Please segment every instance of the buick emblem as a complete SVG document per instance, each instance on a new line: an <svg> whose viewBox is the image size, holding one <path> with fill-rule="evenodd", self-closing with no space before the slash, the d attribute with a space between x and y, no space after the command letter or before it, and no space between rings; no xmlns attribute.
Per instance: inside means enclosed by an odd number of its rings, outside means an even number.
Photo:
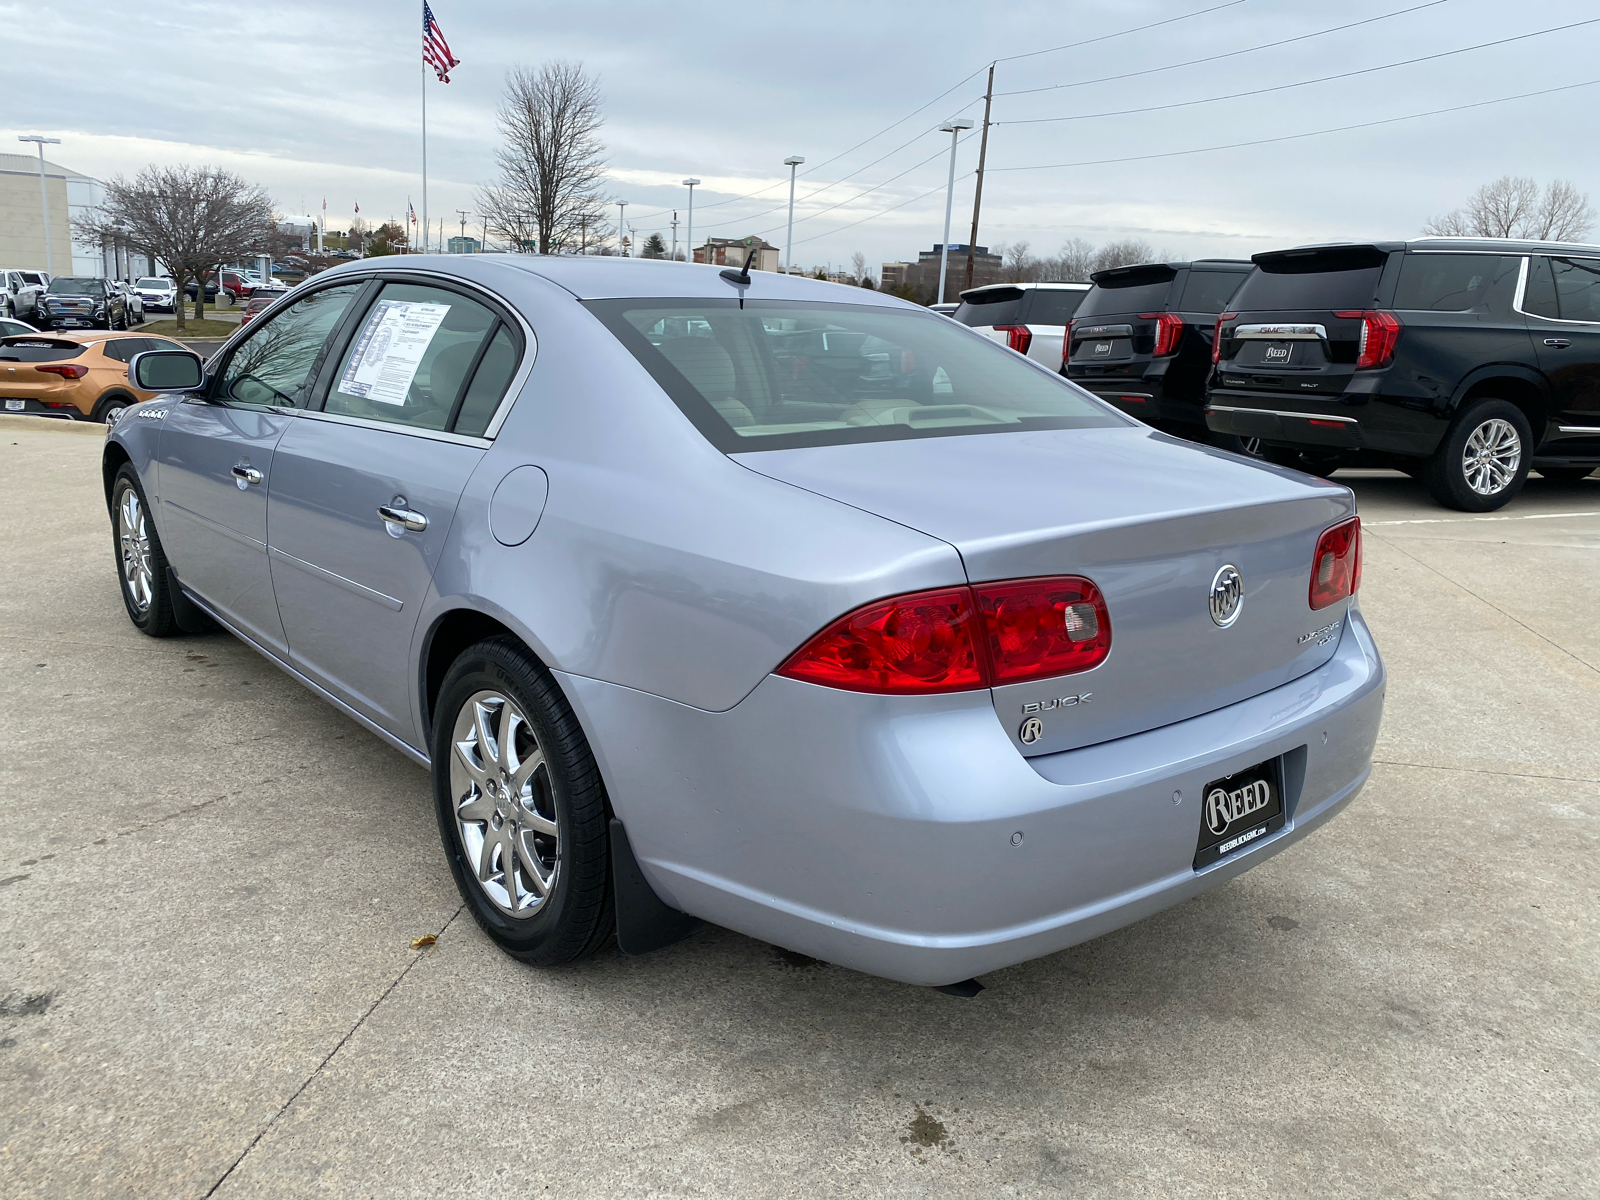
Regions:
<svg viewBox="0 0 1600 1200"><path fill-rule="evenodd" d="M1236 621L1242 609L1243 599L1243 584L1242 577L1236 567L1230 564L1222 567L1216 574L1211 584L1209 600L1209 610L1211 618L1218 627L1227 628Z"/></svg>
<svg viewBox="0 0 1600 1200"><path fill-rule="evenodd" d="M1043 729L1042 721L1035 716L1024 721L1020 727L1019 738L1024 744L1032 744L1038 741L1042 735Z"/></svg>

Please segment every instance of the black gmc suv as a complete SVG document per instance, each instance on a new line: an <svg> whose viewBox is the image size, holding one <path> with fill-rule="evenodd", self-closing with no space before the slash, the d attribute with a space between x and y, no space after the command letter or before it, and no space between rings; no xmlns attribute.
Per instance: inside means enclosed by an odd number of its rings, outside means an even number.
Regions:
<svg viewBox="0 0 1600 1200"><path fill-rule="evenodd" d="M1322 473L1347 465L1395 466L1423 480L1441 504L1466 511L1497 510L1519 491L1531 467L1557 482L1581 480L1600 464L1600 247L1494 239L1430 239L1316 246L1253 255L1254 268L1217 322L1205 413L1212 431L1260 441L1261 453L1270 460Z"/></svg>
<svg viewBox="0 0 1600 1200"><path fill-rule="evenodd" d="M1193 440L1218 442L1228 449L1241 449L1237 439L1208 435L1204 413L1205 388L1212 361L1211 341L1216 320L1252 266L1244 260L1200 260L1192 262L1139 264L1092 273L1093 286L1078 307L1067 335L1062 374L1143 422Z"/></svg>

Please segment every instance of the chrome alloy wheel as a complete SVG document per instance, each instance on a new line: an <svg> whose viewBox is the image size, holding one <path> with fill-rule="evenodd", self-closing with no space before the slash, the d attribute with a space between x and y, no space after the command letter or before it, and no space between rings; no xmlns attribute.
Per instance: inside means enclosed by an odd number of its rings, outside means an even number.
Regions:
<svg viewBox="0 0 1600 1200"><path fill-rule="evenodd" d="M548 764L529 721L514 701L495 690L476 692L460 709L454 723L450 769L451 791L462 848L479 885L496 907L508 915L525 918L537 912L555 889L559 867L559 825Z"/></svg>
<svg viewBox="0 0 1600 1200"><path fill-rule="evenodd" d="M1240 440L1241 449L1244 454L1251 457L1261 457L1261 439L1257 437L1245 437Z"/></svg>
<svg viewBox="0 0 1600 1200"><path fill-rule="evenodd" d="M131 486L123 490L118 510L118 532L122 570L129 597L136 610L141 614L149 610L154 594L154 578L151 563L151 548L145 514L137 492Z"/></svg>
<svg viewBox="0 0 1600 1200"><path fill-rule="evenodd" d="M1514 426L1502 418L1492 418L1485 421L1472 431L1464 446L1462 468L1467 485L1479 495L1492 496L1502 491L1515 480L1523 454L1521 440Z"/></svg>

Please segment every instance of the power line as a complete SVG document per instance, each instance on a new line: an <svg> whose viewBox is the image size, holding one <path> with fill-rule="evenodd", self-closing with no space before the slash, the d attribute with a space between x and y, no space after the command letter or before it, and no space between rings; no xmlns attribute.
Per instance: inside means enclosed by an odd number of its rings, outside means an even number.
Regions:
<svg viewBox="0 0 1600 1200"><path fill-rule="evenodd" d="M1091 79L997 93L997 97L1045 92L1143 76L1238 56L1259 50L1286 45L1378 22L1450 2L1450 0L1427 0L1427 2L1362 20L1313 32L1223 53L1147 69Z"/></svg>
<svg viewBox="0 0 1600 1200"><path fill-rule="evenodd" d="M1526 93L1395 117L1301 133L1184 150L1093 160L1011 167L989 168L993 171L1018 171L1096 166L1160 159L1297 140L1334 133L1368 128L1483 107L1600 84L1599 79Z"/></svg>
<svg viewBox="0 0 1600 1200"><path fill-rule="evenodd" d="M1271 93L1408 66L1594 24L1600 23L1600 17L1438 53L1342 73L1270 87L1194 100L1120 110L1052 117L992 122L996 125L1013 125L1062 122L1155 112Z"/></svg>
<svg viewBox="0 0 1600 1200"><path fill-rule="evenodd" d="M945 190L946 185L940 184L925 192L889 207L875 212L850 223L795 241L796 245L838 233L881 216ZM956 177L958 182L975 175L975 171L970 171Z"/></svg>
<svg viewBox="0 0 1600 1200"><path fill-rule="evenodd" d="M1226 2L1207 8L1109 34L1099 36L1081 41L1017 55L1000 57L994 60L995 63L1013 61L1085 46L1179 22L1198 16L1204 15L1245 2L1245 0L1226 0Z"/></svg>

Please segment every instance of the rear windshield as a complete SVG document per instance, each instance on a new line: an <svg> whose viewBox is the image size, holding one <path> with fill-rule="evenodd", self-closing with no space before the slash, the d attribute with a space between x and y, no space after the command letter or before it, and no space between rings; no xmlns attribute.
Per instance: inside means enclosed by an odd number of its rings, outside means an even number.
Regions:
<svg viewBox="0 0 1600 1200"><path fill-rule="evenodd" d="M73 358L83 353L85 347L81 344L62 340L21 335L0 340L0 361L25 362L47 362Z"/></svg>
<svg viewBox="0 0 1600 1200"><path fill-rule="evenodd" d="M1219 314L1223 311L1245 277L1245 273L1241 271L1223 271L1191 269L1179 307L1180 311Z"/></svg>
<svg viewBox="0 0 1600 1200"><path fill-rule="evenodd" d="M1066 326L1077 311L1087 293L1087 289L1070 289L1038 288L1032 290L1023 306L1023 324L1040 325Z"/></svg>
<svg viewBox="0 0 1600 1200"><path fill-rule="evenodd" d="M1022 288L994 288L965 294L960 304L952 315L956 321L969 326L985 326L1013 324L1024 292Z"/></svg>
<svg viewBox="0 0 1600 1200"><path fill-rule="evenodd" d="M1116 275L1096 282L1077 311L1077 317L1135 314L1147 311L1164 311L1176 272L1166 266Z"/></svg>
<svg viewBox="0 0 1600 1200"><path fill-rule="evenodd" d="M1257 257L1256 265L1229 303L1233 311L1362 309L1373 306L1376 288L1388 255L1371 247L1349 247L1326 251L1288 252Z"/></svg>
<svg viewBox="0 0 1600 1200"><path fill-rule="evenodd" d="M647 298L593 301L587 303L714 446L728 452L1042 429L1116 427L1124 421L1080 389L1009 350L931 313L873 306L805 302L705 300Z"/></svg>
<svg viewBox="0 0 1600 1200"><path fill-rule="evenodd" d="M1400 310L1466 311L1486 304L1491 284L1520 267L1520 258L1477 254L1452 254L1418 253L1404 256L1393 305Z"/></svg>
<svg viewBox="0 0 1600 1200"><path fill-rule="evenodd" d="M90 277L55 278L49 285L49 290L52 294L65 295L103 295L103 285L101 279Z"/></svg>

